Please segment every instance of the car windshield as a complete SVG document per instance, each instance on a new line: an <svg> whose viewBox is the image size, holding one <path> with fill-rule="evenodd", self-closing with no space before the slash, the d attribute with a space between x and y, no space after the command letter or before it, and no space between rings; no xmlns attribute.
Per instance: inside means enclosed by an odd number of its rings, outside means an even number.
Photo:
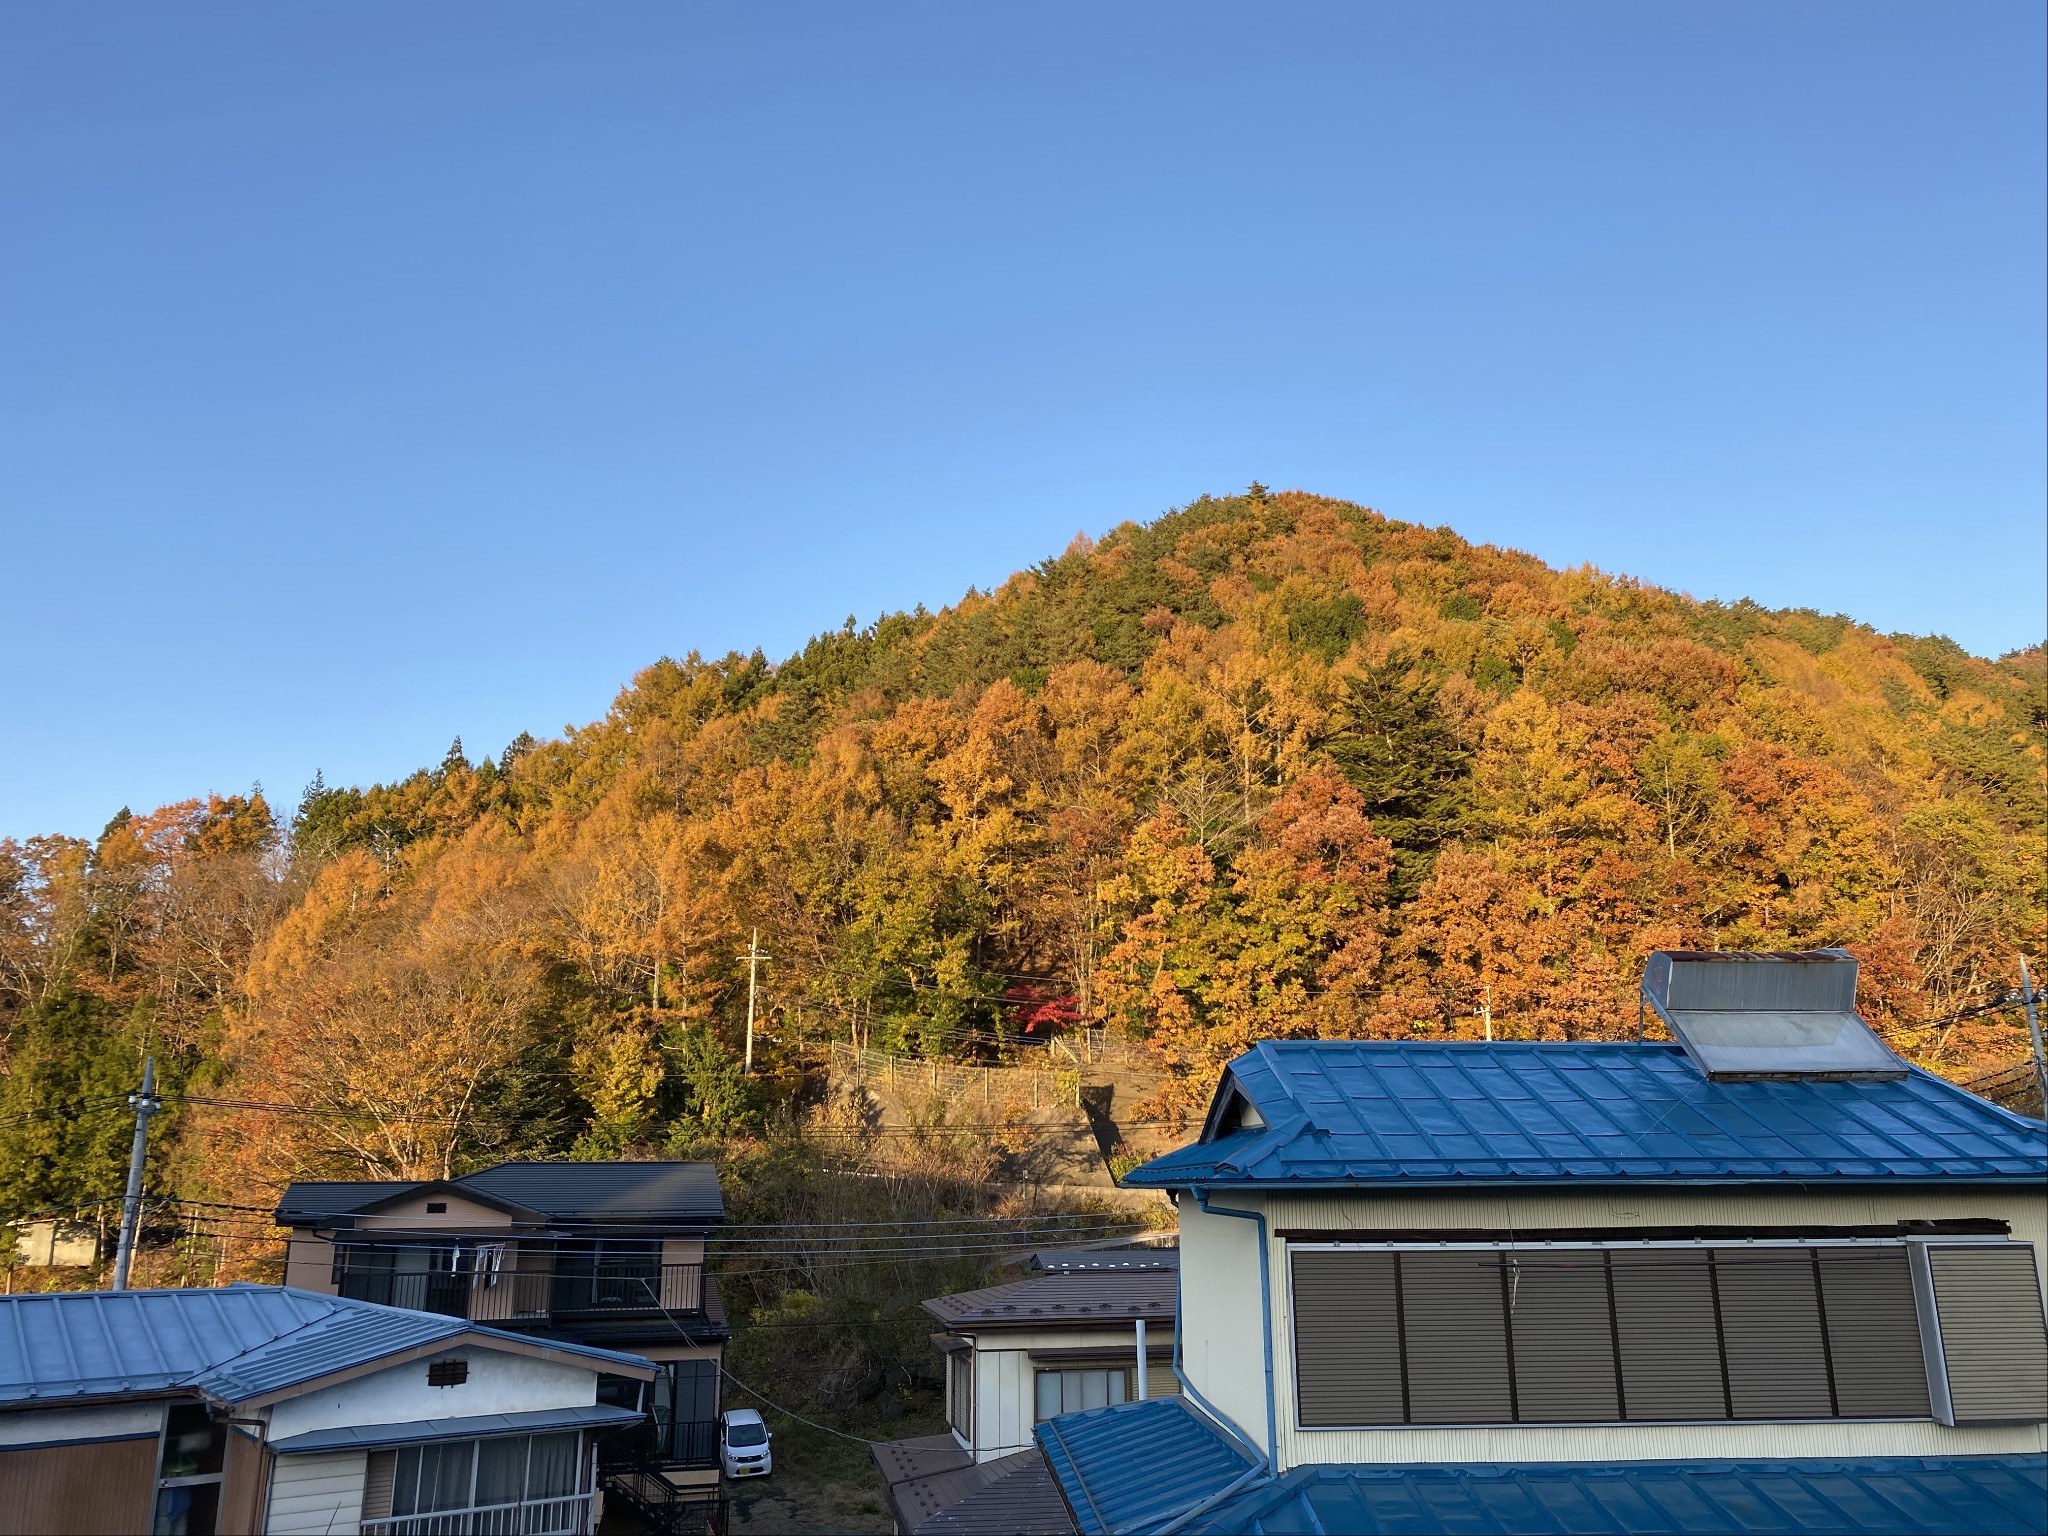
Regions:
<svg viewBox="0 0 2048 1536"><path fill-rule="evenodd" d="M765 1444L768 1437L764 1426L759 1423L735 1423L728 1426L727 1439L729 1445L735 1447L750 1447Z"/></svg>

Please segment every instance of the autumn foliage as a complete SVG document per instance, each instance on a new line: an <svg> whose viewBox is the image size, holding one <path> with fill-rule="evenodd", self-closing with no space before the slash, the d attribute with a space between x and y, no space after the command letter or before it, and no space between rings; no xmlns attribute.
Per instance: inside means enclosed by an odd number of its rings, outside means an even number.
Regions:
<svg viewBox="0 0 2048 1536"><path fill-rule="evenodd" d="M116 821L95 844L52 838L0 846L0 977L11 1115L122 1088L146 1042L188 1087L170 1177L246 1194L296 1174L426 1176L511 1152L601 1155L727 1136L793 1096L828 1038L933 1054L989 1055L1081 1019L1154 1044L1170 1070L1162 1111L1199 1109L1221 1063L1255 1039L1291 1035L1477 1037L1592 1038L1633 1035L1635 980L1650 949L1849 947L1864 960L1864 1009L1902 1052L1962 1079L2020 1059L2025 1030L2009 1012L1944 1021L2009 989L2048 925L2048 696L2041 648L1987 662L1942 639L1882 636L1842 618L1703 603L1591 570L1566 571L1320 497L1254 491L1113 531L957 604L823 633L779 667L759 656L656 662L590 726L364 789L311 786L287 830L259 799L197 801ZM0 1157L20 1201L104 1193L109 1153L88 1116L0 1126ZM762 934L760 1077L736 1073L748 935Z"/></svg>

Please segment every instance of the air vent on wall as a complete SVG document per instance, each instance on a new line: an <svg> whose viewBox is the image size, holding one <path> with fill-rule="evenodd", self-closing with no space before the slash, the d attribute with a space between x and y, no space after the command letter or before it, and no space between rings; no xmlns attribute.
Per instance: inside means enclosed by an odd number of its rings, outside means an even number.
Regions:
<svg viewBox="0 0 2048 1536"><path fill-rule="evenodd" d="M455 1387L467 1382L470 1366L466 1359L448 1359L429 1362L426 1382L433 1387Z"/></svg>
<svg viewBox="0 0 2048 1536"><path fill-rule="evenodd" d="M1789 1077L1839 1079L1897 1079L1907 1075L1906 1063L1887 1048L1854 1011L1858 961L1842 949L1781 953L1657 951L1646 962L1641 997L1662 1019L1698 1069L1710 1079Z"/></svg>

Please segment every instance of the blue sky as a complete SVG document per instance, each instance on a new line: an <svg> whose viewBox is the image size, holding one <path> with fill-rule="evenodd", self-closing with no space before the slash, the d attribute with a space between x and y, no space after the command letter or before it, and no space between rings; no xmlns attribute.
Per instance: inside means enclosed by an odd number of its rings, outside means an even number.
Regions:
<svg viewBox="0 0 2048 1536"><path fill-rule="evenodd" d="M361 782L436 761L458 732L474 753L597 716L634 670L663 653L793 650L812 631L995 582L1071 538L1257 480L1357 499L1396 516L1709 595L1846 612L1886 630L1944 631L1983 655L2039 641L2046 629L2043 9L2037 4L1475 4L10 7L0 14L0 835L96 831L114 810L261 782L288 806L312 773Z"/></svg>

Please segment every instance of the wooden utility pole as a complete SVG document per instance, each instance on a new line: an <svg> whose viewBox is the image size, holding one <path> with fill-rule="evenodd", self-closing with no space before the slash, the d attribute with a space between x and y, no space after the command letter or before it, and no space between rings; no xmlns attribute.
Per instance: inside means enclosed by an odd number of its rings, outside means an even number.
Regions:
<svg viewBox="0 0 2048 1536"><path fill-rule="evenodd" d="M753 1061L758 971L759 961L773 958L760 951L758 927L753 928L748 951L741 958L747 959L749 966L748 999L745 1043L744 1074L751 1075Z"/></svg>

